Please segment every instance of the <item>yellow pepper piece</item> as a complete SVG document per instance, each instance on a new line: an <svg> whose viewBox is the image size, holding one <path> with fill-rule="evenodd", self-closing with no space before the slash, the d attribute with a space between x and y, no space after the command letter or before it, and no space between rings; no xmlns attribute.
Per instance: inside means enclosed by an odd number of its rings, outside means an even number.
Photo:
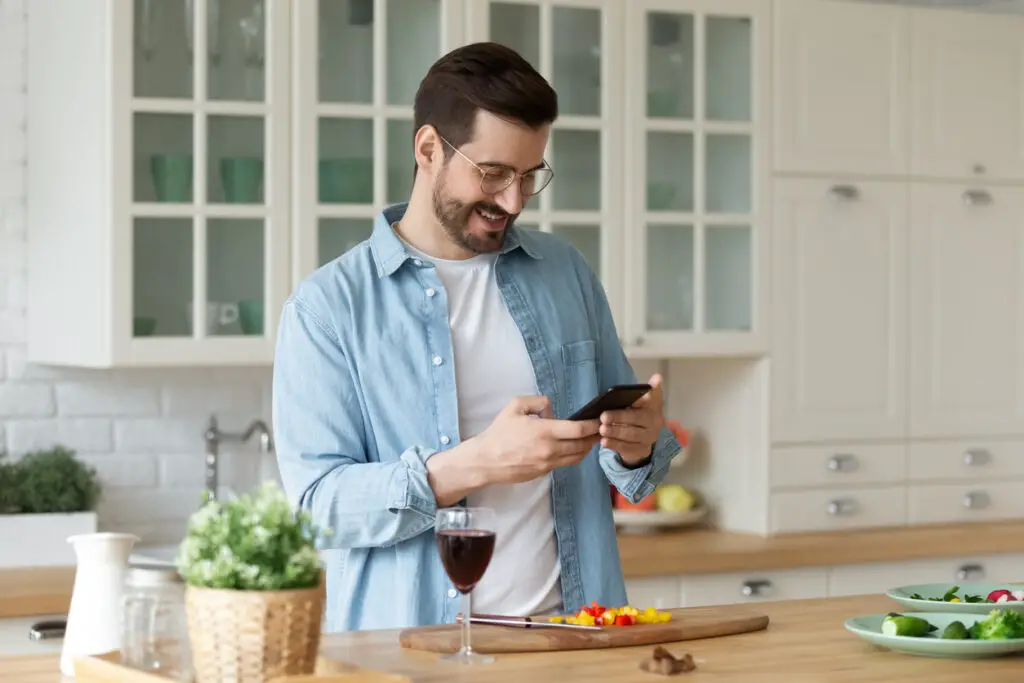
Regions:
<svg viewBox="0 0 1024 683"><path fill-rule="evenodd" d="M549 622L554 623L564 623L564 621L563 617L555 616L556 617L551 617L549 618Z"/></svg>
<svg viewBox="0 0 1024 683"><path fill-rule="evenodd" d="M961 600L959 598L955 597L951 599L950 602L961 602Z"/></svg>

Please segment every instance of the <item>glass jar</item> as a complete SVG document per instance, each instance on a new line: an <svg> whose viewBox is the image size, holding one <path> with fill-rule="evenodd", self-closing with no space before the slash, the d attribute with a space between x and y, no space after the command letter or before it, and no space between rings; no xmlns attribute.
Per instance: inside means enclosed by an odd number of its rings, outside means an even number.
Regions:
<svg viewBox="0 0 1024 683"><path fill-rule="evenodd" d="M193 680L192 659L189 644L185 600L185 585L175 568L164 566L135 565L129 568L124 587L121 661L126 667L151 672L174 681L189 683Z"/></svg>

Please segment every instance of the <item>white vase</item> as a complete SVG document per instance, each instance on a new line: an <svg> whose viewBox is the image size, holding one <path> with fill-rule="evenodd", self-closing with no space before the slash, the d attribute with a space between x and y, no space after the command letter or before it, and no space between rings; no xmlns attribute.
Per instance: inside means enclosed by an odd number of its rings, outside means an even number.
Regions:
<svg viewBox="0 0 1024 683"><path fill-rule="evenodd" d="M78 561L60 663L61 672L67 676L74 676L74 657L97 655L119 650L122 645L121 614L125 577L132 548L139 538L125 533L101 532L71 536L67 539L74 549Z"/></svg>

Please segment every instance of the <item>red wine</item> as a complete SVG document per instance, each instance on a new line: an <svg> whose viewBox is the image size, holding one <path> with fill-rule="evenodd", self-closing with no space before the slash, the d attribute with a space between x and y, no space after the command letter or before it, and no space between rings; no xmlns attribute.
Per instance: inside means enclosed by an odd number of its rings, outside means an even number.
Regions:
<svg viewBox="0 0 1024 683"><path fill-rule="evenodd" d="M444 568L457 589L464 593L471 591L484 574L492 557L496 538L495 532L475 529L443 529L436 532L437 545Z"/></svg>

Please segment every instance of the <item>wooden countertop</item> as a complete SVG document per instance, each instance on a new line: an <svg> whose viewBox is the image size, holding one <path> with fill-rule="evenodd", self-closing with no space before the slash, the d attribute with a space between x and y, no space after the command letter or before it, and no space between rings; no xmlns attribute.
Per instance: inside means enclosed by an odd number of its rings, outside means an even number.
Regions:
<svg viewBox="0 0 1024 683"><path fill-rule="evenodd" d="M67 613L73 588L75 571L75 567L39 567L41 568L11 569L0 570L0 618Z"/></svg>
<svg viewBox="0 0 1024 683"><path fill-rule="evenodd" d="M772 621L764 632L667 644L667 649L678 657L690 652L697 664L697 670L676 679L725 683L859 683L895 680L910 683L960 683L971 680L983 680L987 683L1020 683L1024 658L1017 656L983 660L949 660L899 654L878 649L845 630L843 621L856 615L889 612L895 603L881 595L768 603L730 608L767 613ZM419 683L482 680L504 683L521 683L525 680L558 683L570 680L650 683L659 679L639 669L639 662L653 651L651 646L582 651L498 655L486 669L466 670L437 661L439 655L400 648L397 631L368 631L326 635L321 653L326 657L364 668L403 674ZM0 660L0 683L61 683L57 655L41 655ZM692 608L696 611L717 608Z"/></svg>
<svg viewBox="0 0 1024 683"><path fill-rule="evenodd" d="M789 534L770 537L701 529L651 534L620 534L618 540L622 567L626 578L647 576L695 574L821 566L1008 553L1024 553L1024 520L1012 522L903 527L857 531Z"/></svg>

